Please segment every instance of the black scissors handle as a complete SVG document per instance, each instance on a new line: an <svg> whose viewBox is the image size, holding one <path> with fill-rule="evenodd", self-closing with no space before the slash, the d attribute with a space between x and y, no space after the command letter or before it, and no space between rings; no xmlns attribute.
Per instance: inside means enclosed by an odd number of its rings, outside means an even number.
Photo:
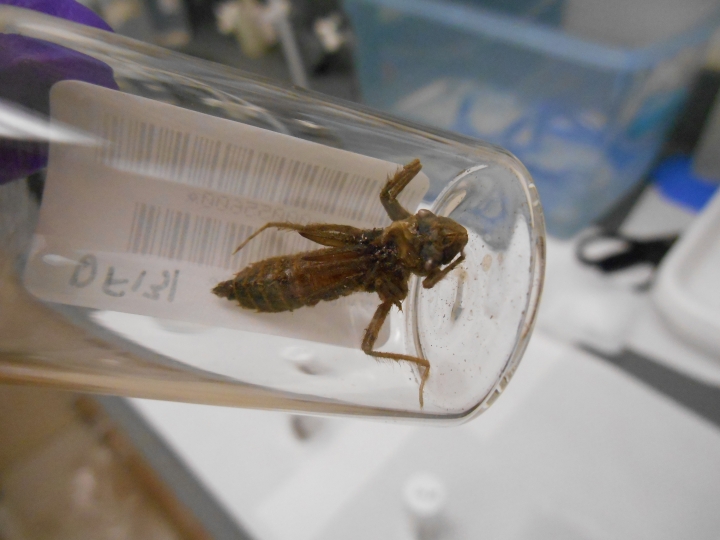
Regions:
<svg viewBox="0 0 720 540"><path fill-rule="evenodd" d="M678 238L678 235L647 240L635 240L616 233L598 233L586 237L579 242L576 251L578 259L584 264L595 267L606 273L610 273L641 264L648 264L656 268ZM613 253L595 257L588 253L594 245L611 240L620 246Z"/></svg>

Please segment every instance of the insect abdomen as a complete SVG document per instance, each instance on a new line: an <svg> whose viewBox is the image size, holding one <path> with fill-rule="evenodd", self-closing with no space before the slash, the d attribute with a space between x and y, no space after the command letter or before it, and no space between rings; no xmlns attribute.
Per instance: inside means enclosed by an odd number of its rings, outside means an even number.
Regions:
<svg viewBox="0 0 720 540"><path fill-rule="evenodd" d="M274 257L250 265L237 274L234 279L220 283L213 289L214 293L229 300L237 300L242 307L263 312L278 312L294 310L304 305L290 290L288 270L291 270L292 262L289 257Z"/></svg>
<svg viewBox="0 0 720 540"><path fill-rule="evenodd" d="M284 256L271 258L251 264L236 275L234 279L219 283L213 290L216 295L231 300L237 300L242 307L263 312L277 312L290 311L305 306L312 306L323 300L333 300L361 289L361 279L343 272L336 276L329 276L325 273L309 271L303 260L295 256Z"/></svg>

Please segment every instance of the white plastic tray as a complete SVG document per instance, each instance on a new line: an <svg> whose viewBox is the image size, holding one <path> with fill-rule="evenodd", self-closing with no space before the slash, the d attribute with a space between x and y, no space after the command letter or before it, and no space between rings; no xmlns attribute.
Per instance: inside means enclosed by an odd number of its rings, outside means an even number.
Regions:
<svg viewBox="0 0 720 540"><path fill-rule="evenodd" d="M720 371L720 191L718 191L699 217L683 235L664 261L658 273L658 277L653 296L654 303L659 313L680 339L717 359Z"/></svg>

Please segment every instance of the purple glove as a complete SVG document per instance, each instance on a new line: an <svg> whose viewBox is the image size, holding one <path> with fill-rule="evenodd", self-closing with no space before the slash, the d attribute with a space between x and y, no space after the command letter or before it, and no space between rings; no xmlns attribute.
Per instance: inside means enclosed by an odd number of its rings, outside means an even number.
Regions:
<svg viewBox="0 0 720 540"><path fill-rule="evenodd" d="M84 54L44 41L13 34L0 34L0 99L16 103L47 116L49 112L49 91L57 81L72 79L117 89L112 70L108 65ZM41 142L0 139L0 184L29 175L47 165L48 143ZM89 9L73 0L0 0L0 4L23 7L105 30L112 30L102 19Z"/></svg>

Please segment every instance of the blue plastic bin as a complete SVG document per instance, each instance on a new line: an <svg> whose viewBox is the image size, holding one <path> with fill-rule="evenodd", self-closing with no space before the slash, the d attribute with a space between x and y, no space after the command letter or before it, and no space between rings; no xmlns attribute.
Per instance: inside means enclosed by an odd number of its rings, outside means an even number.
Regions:
<svg viewBox="0 0 720 540"><path fill-rule="evenodd" d="M614 26L608 20L577 22L578 3L595 1L499 0L469 0L450 2L430 0L343 0L355 31L357 63L364 102L402 117L469 135L501 145L518 156L532 173L541 195L549 232L557 237L569 237L599 216L641 179L656 155L701 62L706 44L720 20L717 2L700 0L679 12L666 9L668 20L658 19L664 12L652 13L654 27L630 31L625 43L612 33L618 27L628 28L627 19ZM583 38L583 24L593 32L602 28L601 21L608 26L610 43Z"/></svg>

